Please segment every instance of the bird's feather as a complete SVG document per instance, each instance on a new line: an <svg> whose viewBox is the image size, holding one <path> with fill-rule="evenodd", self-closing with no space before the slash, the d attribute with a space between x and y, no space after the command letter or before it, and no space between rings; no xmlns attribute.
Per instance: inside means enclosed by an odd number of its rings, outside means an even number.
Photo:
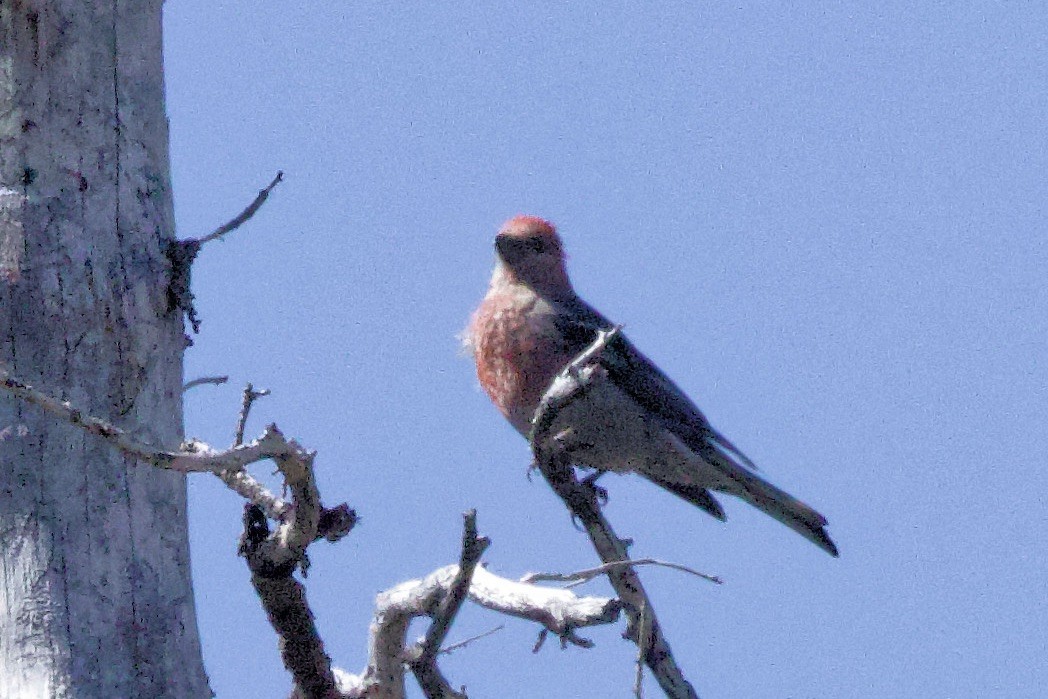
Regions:
<svg viewBox="0 0 1048 699"><path fill-rule="evenodd" d="M608 345L602 357L609 379L647 412L655 417L664 428L722 476L720 486L710 486L741 498L793 529L834 556L838 555L837 548L824 530L827 521L821 514L761 477L752 461L726 438L713 428L694 402L623 334L619 333ZM572 355L578 354L594 341L598 330L610 330L614 325L582 300L576 298L552 302L560 335L567 346L563 350ZM646 472L641 475L723 520L724 511L705 488Z"/></svg>

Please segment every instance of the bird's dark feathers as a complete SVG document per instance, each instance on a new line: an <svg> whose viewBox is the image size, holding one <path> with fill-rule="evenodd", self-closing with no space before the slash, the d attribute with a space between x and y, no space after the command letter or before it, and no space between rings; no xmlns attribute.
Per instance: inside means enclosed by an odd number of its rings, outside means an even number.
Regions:
<svg viewBox="0 0 1048 699"><path fill-rule="evenodd" d="M680 388L626 338L624 334L619 333L605 349L604 364L613 382L648 411L659 418L664 427L680 438L687 446L704 456L718 445L722 446L747 468L757 470L752 462L728 440L713 428L700 410ZM570 355L577 355L594 341L598 330L610 330L614 324L578 297L572 300L550 302L556 311L556 322L561 335L569 346L565 348ZM708 462L717 463L712 457Z"/></svg>
<svg viewBox="0 0 1048 699"><path fill-rule="evenodd" d="M826 520L821 514L761 477L752 461L727 439L713 428L699 409L670 379L620 332L610 341L602 355L602 362L612 382L658 420L662 427L674 435L706 463L721 473L727 486L717 488L742 498L795 530L834 556L838 555L837 548L825 531ZM605 317L579 298L546 300L555 312L555 321L566 355L576 356L593 343L599 330L609 330L614 327ZM724 511L706 488L663 479L646 471L643 476L720 519L725 519Z"/></svg>

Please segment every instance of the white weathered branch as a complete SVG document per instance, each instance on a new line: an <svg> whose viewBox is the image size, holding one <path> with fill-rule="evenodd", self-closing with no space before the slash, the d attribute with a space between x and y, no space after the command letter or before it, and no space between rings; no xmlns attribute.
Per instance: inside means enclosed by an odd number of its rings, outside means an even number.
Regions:
<svg viewBox="0 0 1048 699"><path fill-rule="evenodd" d="M621 606L617 600L597 597L580 597L568 590L523 583L498 576L479 566L474 571L469 593L470 600L483 607L505 614L538 623L545 629L563 638L569 638L576 629L594 625L612 623L617 619ZM403 653L408 626L415 617L427 615L435 601L442 598L452 586L460 567L453 564L437 570L425 578L402 583L378 596L369 645L369 663L364 678L396 677L402 693L404 676ZM393 693L390 697L404 696Z"/></svg>
<svg viewBox="0 0 1048 699"><path fill-rule="evenodd" d="M317 452L305 450L293 440L286 440L275 425L269 425L261 439L251 444L264 440L274 448L263 458L273 458L291 494L292 506L284 508L278 528L257 551L257 555L264 559L267 565L278 567L296 564L303 560L307 546L317 538L322 508L312 465ZM225 453L235 452L242 447L234 447ZM229 473L231 469L223 469L222 473ZM275 448L279 443L282 448Z"/></svg>
<svg viewBox="0 0 1048 699"><path fill-rule="evenodd" d="M260 507L265 515L273 520L282 521L292 506L289 503L273 494L259 481L252 476L245 470L223 470L216 474L219 479L246 501Z"/></svg>
<svg viewBox="0 0 1048 699"><path fill-rule="evenodd" d="M549 631L578 645L590 645L583 640L573 637L573 632L579 628L612 622L617 619L621 606L618 600L593 596L581 597L566 589L553 587L546 587L524 582L509 580L495 575L483 568L478 568L474 575L474 583L470 590L471 600L486 608L540 624Z"/></svg>
<svg viewBox="0 0 1048 699"><path fill-rule="evenodd" d="M406 636L411 620L417 617L433 615L441 602L449 596L461 580L459 565L449 565L434 572L424 578L405 582L379 595L376 600L376 609L371 628L368 666L359 677L342 673L339 687L353 696L381 697L385 699L401 699L404 695L405 661L412 659L406 656ZM576 629L601 624L613 623L617 619L622 606L618 600L598 597L580 597L565 589L544 587L503 578L478 565L473 571L468 591L469 599L480 606L508 615L536 622L543 627L544 632L552 632L564 641L586 646L591 644L575 635Z"/></svg>

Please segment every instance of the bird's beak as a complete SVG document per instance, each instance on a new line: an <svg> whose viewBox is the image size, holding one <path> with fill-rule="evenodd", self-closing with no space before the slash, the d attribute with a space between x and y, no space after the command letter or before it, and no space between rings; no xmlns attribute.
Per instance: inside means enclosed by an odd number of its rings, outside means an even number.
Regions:
<svg viewBox="0 0 1048 699"><path fill-rule="evenodd" d="M496 252L499 257L505 261L509 261L508 257L512 257L512 240L506 236L500 234L495 237L494 243Z"/></svg>
<svg viewBox="0 0 1048 699"><path fill-rule="evenodd" d="M529 247L526 240L516 237L500 234L495 236L495 248L498 256L506 263L511 265L522 259L529 252Z"/></svg>

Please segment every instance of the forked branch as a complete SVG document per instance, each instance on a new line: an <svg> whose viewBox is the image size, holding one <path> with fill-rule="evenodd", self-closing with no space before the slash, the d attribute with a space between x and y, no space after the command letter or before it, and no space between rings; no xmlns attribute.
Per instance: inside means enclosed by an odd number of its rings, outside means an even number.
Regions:
<svg viewBox="0 0 1048 699"><path fill-rule="evenodd" d="M579 597L570 591L514 581L493 574L477 564L487 540L476 535L475 513L469 512L465 517L463 544L460 563L442 568L421 579L404 582L378 596L370 634L368 666L360 675L340 674L341 689L353 697L400 699L405 696L406 665L413 670L427 697L463 697L441 674L434 661L441 644L465 596L479 606L540 624L544 634L553 633L565 642L588 647L591 643L575 634L577 629L616 622L622 605L617 600L597 597ZM411 619L427 615L433 620L424 640L419 644L407 646L406 637ZM420 671L423 662L432 666Z"/></svg>

